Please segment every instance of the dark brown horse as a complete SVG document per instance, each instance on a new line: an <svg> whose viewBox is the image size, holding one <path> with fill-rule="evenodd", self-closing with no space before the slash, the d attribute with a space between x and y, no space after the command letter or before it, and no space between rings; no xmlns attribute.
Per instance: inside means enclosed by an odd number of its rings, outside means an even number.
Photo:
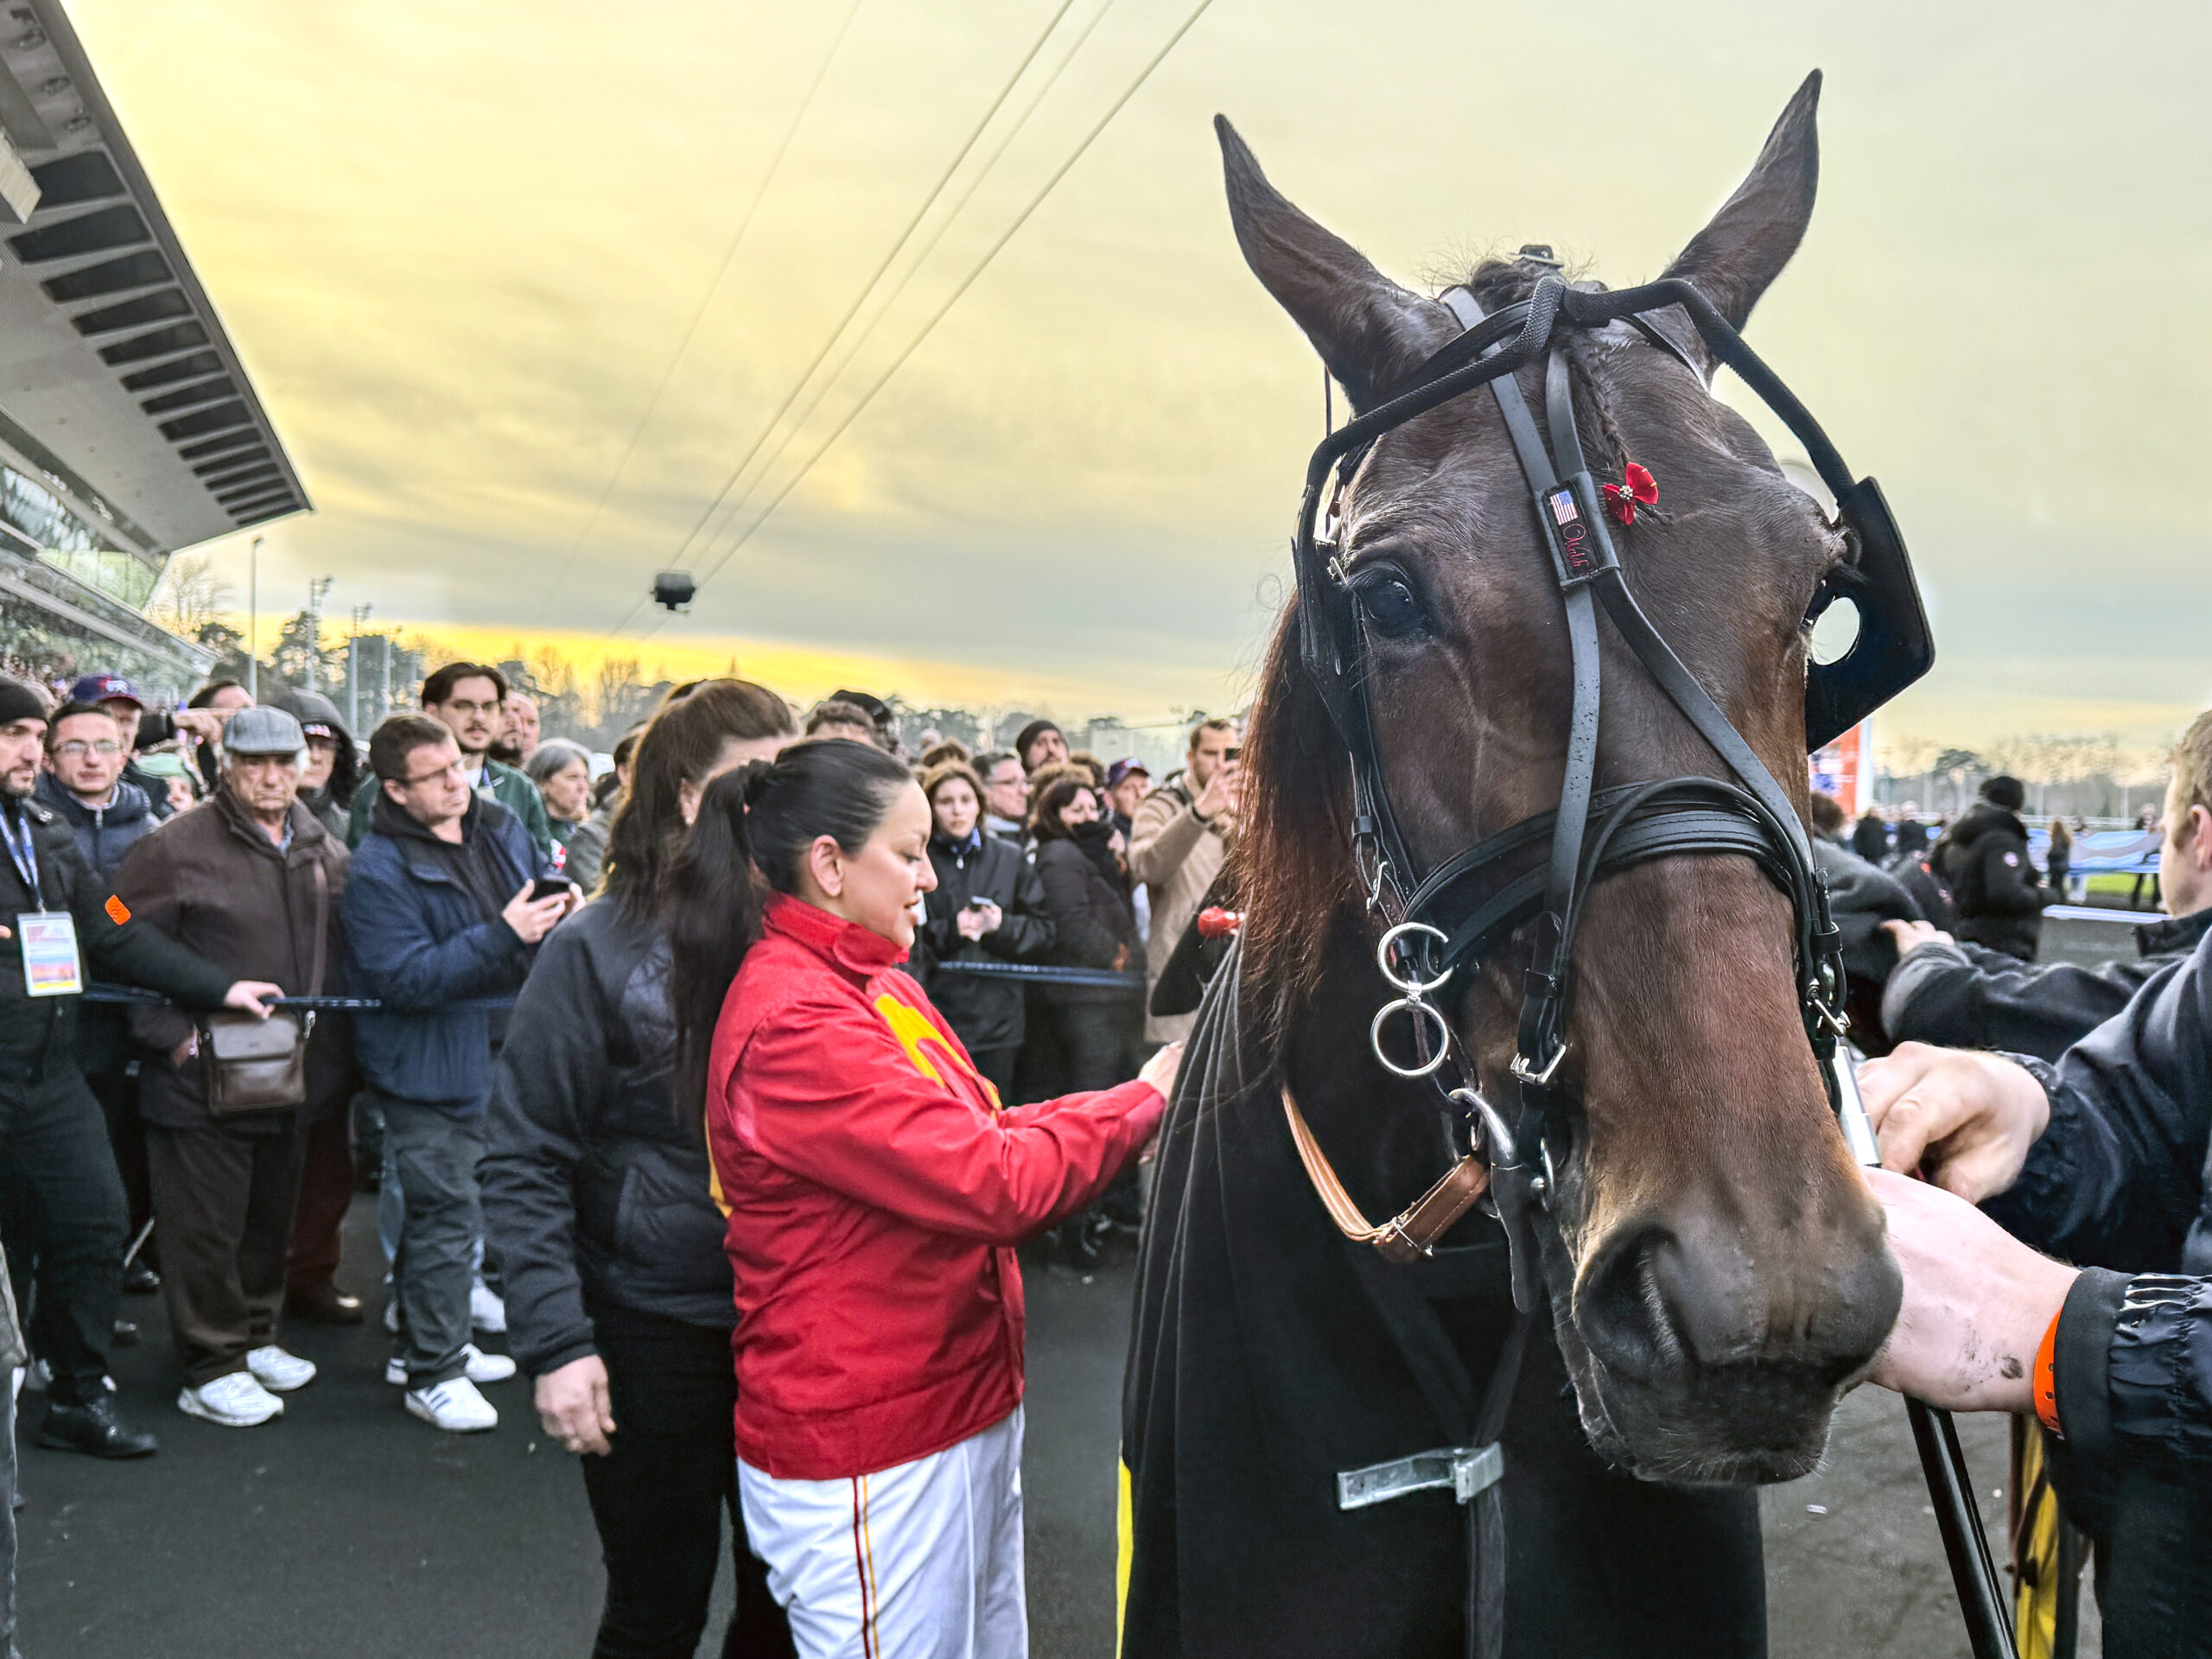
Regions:
<svg viewBox="0 0 2212 1659"><path fill-rule="evenodd" d="M1248 916L1235 985L1215 987L1204 1063L1182 1089L1163 1151L1124 1413L1134 1523L1125 1654L1456 1654L1468 1626L1466 1548L1449 1492L1339 1511L1334 1473L1465 1440L1511 1321L1497 1222L1471 1214L1433 1260L1400 1268L1338 1235L1292 1149L1280 1091L1294 1093L1353 1198L1375 1218L1405 1206L1453 1156L1433 1088L1390 1077L1370 1055L1368 1020L1388 998L1351 847L1347 760L1286 619L1265 671L1249 743L1240 865ZM1804 1475L1821 1456L1834 1403L1885 1339L1899 1299L1881 1217L1839 1134L1800 1013L1789 904L1746 858L1705 855L1639 864L1594 887L1575 950L1564 1065L1570 1134L1554 1141L1554 1205L1540 1231L1551 1333L1523 1366L1504 1434L1505 1651L1519 1654L1764 1651L1754 1484ZM1559 591L1500 413L1487 394L1452 399L1379 440L1343 502L1343 563L1364 617L1368 699L1386 787L1413 855L1427 868L1559 802L1567 739L1569 662ZM1803 806L1807 612L1818 585L1854 551L1746 424L1675 359L1619 325L1570 340L1576 416L1598 477L1649 467L1661 498L1615 537L1636 599L1769 770ZM1445 305L1401 287L1275 192L1228 124L1220 123L1233 225L1253 272L1305 332L1357 410L1390 398L1462 325ZM1785 110L1747 180L1673 264L1738 327L1798 246L1815 199L1816 75ZM1726 770L1608 628L1597 786ZM1525 937L1452 981L1453 1027L1490 1099L1510 1103ZM1525 259L1484 264L1466 284L1488 313L1524 298L1549 267ZM1543 407L1541 363L1518 375L1531 405Z"/></svg>

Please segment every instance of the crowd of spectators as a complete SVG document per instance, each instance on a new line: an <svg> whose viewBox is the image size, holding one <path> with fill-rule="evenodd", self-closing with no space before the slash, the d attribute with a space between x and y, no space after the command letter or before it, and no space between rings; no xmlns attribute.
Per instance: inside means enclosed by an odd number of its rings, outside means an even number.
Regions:
<svg viewBox="0 0 2212 1659"><path fill-rule="evenodd" d="M135 1338L125 1291L163 1298L185 1415L234 1430L270 1422L317 1370L283 1344L288 1319L358 1325L378 1311L391 1338L385 1375L407 1413L448 1433L493 1430L501 1411L485 1391L526 1370L541 1422L580 1452L610 1568L605 1650L690 1652L703 1625L726 1510L740 1562L740 1620L780 1617L744 1537L730 1457L732 1281L705 1141L674 1108L664 877L715 778L801 741L855 741L887 754L921 788L931 887L916 899L910 967L1004 1105L1114 1090L1180 1027L1147 1019L1146 990L1221 868L1236 825L1237 728L1224 719L1194 727L1185 766L1156 790L1142 760L1074 753L1056 725L1036 721L1001 753L935 741L908 755L881 701L842 690L798 717L782 697L735 679L684 684L607 757L540 733L537 707L490 666L461 661L427 677L419 707L357 735L328 698L286 688L267 702L216 680L171 711L114 674L46 689L0 681L0 760L14 893L0 906L21 964L0 993L0 1242L25 1351L8 1354L16 1321L0 1318L0 1362L20 1368L38 1445L118 1459L154 1454L159 1440L107 1375L107 1345ZM1133 1166L1048 1235L1058 1258L1083 1269L1135 1240L1140 1199ZM375 1192L385 1297L375 1311L339 1286L342 1225L359 1190Z"/></svg>

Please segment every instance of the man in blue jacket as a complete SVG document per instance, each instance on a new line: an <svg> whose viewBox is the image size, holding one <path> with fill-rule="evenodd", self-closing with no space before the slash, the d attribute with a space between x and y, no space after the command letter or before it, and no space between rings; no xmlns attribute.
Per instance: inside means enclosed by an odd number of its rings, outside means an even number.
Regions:
<svg viewBox="0 0 2212 1659"><path fill-rule="evenodd" d="M387 1148L405 1204L393 1276L408 1410L440 1428L461 1433L495 1427L499 1417L472 1382L469 1306L474 1246L482 1229L476 1168L484 1151L483 1126L502 1007L527 976L537 944L575 903L573 887L533 899L535 883L558 879L519 818L471 788L461 751L446 725L420 715L394 715L372 735L369 758L378 789L367 833L354 855L342 905L352 987L385 1004L356 1021L357 1061L384 1114Z"/></svg>
<svg viewBox="0 0 2212 1659"><path fill-rule="evenodd" d="M2212 936L2152 976L2121 1011L2050 1062L1910 1044L1859 1071L1888 1171L1872 1178L1889 1211L1891 1243L1904 1272L1904 1305L1874 1380L1955 1408L2035 1411L2056 1438L2050 1465L2069 1513L2098 1540L2098 1587L2109 1653L2212 1654L2212 1182L2205 1163L2212 1119ZM2162 878L2182 914L2212 887L2212 714L2183 737L2167 799ZM1902 1179L1918 1167L1928 1183Z"/></svg>

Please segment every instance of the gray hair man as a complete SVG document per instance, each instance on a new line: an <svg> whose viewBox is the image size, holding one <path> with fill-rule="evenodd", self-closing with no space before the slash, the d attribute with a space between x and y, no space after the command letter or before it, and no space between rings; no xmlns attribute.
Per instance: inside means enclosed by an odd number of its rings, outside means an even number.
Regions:
<svg viewBox="0 0 2212 1659"><path fill-rule="evenodd" d="M316 1367L277 1344L305 1135L315 1117L344 1109L351 1087L345 1033L339 1021L284 1010L264 1035L297 1058L292 1079L248 1094L232 1089L238 1073L208 1048L207 1032L175 1009L149 1007L133 1009L133 1036L156 1056L142 1065L138 1102L146 1130L154 1211L162 1243L163 1295L187 1375L177 1404L187 1414L227 1427L255 1427L283 1412L282 1395L313 1380ZM207 809L178 816L136 844L118 873L118 899L148 925L233 973L274 983L295 998L325 995L340 955L339 907L349 862L345 847L298 798L308 742L298 720L280 708L251 707L235 713L225 731L220 787Z"/></svg>

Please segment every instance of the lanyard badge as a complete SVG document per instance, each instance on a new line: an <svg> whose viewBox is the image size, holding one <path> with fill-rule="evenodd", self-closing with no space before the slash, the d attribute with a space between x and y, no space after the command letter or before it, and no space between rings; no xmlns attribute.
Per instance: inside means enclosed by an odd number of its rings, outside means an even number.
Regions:
<svg viewBox="0 0 2212 1659"><path fill-rule="evenodd" d="M35 998L81 994L85 987L73 918L67 912L25 912L17 917L27 993Z"/></svg>

